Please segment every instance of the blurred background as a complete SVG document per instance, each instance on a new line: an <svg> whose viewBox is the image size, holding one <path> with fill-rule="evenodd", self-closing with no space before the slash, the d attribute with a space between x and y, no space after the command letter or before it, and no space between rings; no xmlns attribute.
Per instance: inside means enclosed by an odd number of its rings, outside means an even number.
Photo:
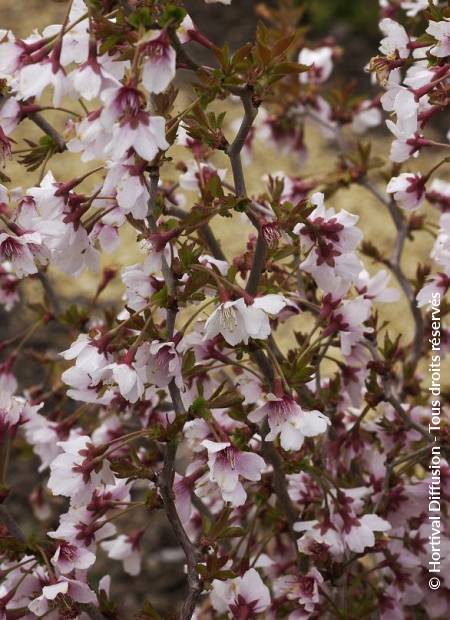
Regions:
<svg viewBox="0 0 450 620"><path fill-rule="evenodd" d="M298 0L298 5L304 7L305 21L308 25L312 38L328 36L334 36L339 40L345 39L348 59L354 67L356 62L361 64L361 56L355 57L355 51L363 52L368 59L377 42L378 30L377 26L378 0L366 0L362 2L352 2L348 0ZM218 44L223 44L227 40L233 48L252 37L256 23L255 8L260 4L259 0L233 0L231 8L220 4L206 4L201 0L186 0L186 4L192 17L199 27ZM66 0L0 0L0 28L13 28L17 34L25 35L33 29L42 27L50 23L59 23L64 15L67 4ZM267 5L273 5L273 0L265 0Z"/></svg>

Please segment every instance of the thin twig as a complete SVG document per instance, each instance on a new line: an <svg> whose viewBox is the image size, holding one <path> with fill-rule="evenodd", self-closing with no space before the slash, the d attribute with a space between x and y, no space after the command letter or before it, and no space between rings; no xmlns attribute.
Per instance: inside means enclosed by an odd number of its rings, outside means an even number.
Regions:
<svg viewBox="0 0 450 620"><path fill-rule="evenodd" d="M166 515L176 538L184 552L187 564L188 594L180 614L180 620L189 620L193 614L199 597L202 591L201 581L197 569L197 565L200 559L199 551L189 538L184 528L177 511L174 498L173 487L175 472L175 463L178 445L178 440L174 437L166 445L164 457L164 465L159 477L159 486ZM164 256L162 260L162 270L169 297L171 301L166 312L167 340L171 340L174 334L177 311L175 306L171 302L175 299L176 291L175 278ZM157 227L155 215L156 209L159 178L159 169L155 166L150 172L150 191L148 220L150 228L153 233L157 233ZM186 413L179 389L173 379L168 387L174 410L177 417L183 417Z"/></svg>

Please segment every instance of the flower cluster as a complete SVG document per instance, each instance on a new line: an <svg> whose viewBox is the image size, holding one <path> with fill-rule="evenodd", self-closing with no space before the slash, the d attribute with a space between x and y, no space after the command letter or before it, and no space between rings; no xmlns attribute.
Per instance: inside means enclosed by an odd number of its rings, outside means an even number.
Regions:
<svg viewBox="0 0 450 620"><path fill-rule="evenodd" d="M148 599L134 617L214 620L356 618L448 618L450 611L448 559L438 591L428 587L429 545L428 490L437 474L428 465L438 446L441 490L440 538L443 551L450 548L448 502L450 498L449 421L443 409L449 394L433 392L434 435L430 430L427 364L440 374L450 339L445 323L450 285L450 184L445 178L447 138L437 139L450 98L450 12L440 2L380 0L380 52L367 65L378 93L369 98L332 82L342 52L335 39L307 40L298 1L284 0L277 9L258 7L266 22L257 29L255 40L234 51L219 47L200 32L180 2L72 0L64 20L22 39L4 30L0 42L0 144L7 172L0 187L0 305L5 314L26 306L28 320L0 340L0 618L130 618L115 590L116 561L127 574L146 583ZM152 583L148 584L149 530L162 513L180 551L186 578L182 599L162 609L152 605ZM306 176L271 169L249 193L245 171L263 147L305 164L310 127L336 156L335 168ZM27 509L34 519L32 531L14 520L17 470L28 466L33 461ZM374 157L364 135L381 124L384 116L394 138L389 155ZM96 283L85 298L63 295L61 281L76 285L80 276ZM390 226L390 249L367 225L367 210ZM363 196L358 215L338 206L349 188ZM429 247L429 257L406 254L417 238ZM45 135L36 140L23 132L32 126ZM17 169L29 180L24 188L16 185ZM401 314L400 334L388 319ZM190 52L195 45L201 49L202 64ZM405 170L420 155L423 166ZM31 382L24 366L36 367ZM228 5L232 0L204 0Z"/></svg>

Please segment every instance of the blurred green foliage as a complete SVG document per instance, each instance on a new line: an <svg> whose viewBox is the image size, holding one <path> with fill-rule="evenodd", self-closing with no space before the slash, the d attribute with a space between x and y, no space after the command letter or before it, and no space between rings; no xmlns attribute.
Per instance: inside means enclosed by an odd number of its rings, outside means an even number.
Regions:
<svg viewBox="0 0 450 620"><path fill-rule="evenodd" d="M367 36L375 39L379 36L378 25L378 16L379 6L377 0L297 0L300 6L304 5L307 13L307 22L311 25L313 33L318 35L325 36L330 32L334 31L337 25L344 25L349 32L362 36Z"/></svg>

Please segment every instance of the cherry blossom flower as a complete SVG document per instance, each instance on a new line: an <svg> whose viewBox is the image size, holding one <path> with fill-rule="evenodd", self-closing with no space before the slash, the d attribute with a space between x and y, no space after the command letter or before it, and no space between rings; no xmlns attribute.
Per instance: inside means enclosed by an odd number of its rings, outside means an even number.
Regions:
<svg viewBox="0 0 450 620"><path fill-rule="evenodd" d="M212 587L211 601L214 608L218 613L222 613L231 612L235 618L250 618L267 610L271 603L270 591L263 582L258 572L252 567L241 577L225 581L213 580Z"/></svg>
<svg viewBox="0 0 450 620"><path fill-rule="evenodd" d="M374 105L371 101L363 101L357 108L352 121L352 130L357 134L365 133L367 130L377 126L381 123L382 119L381 113L378 107Z"/></svg>
<svg viewBox="0 0 450 620"><path fill-rule="evenodd" d="M122 561L123 563L124 571L128 574L134 576L139 574L141 570L141 563L142 559L139 550L139 542L143 534L142 530L133 535L120 535L116 538L112 540L102 542L101 546L107 553L109 558Z"/></svg>
<svg viewBox="0 0 450 620"><path fill-rule="evenodd" d="M201 190L213 177L218 176L221 181L225 180L227 169L217 169L209 163L207 164L202 162L200 163L194 161L189 163L186 171L179 178L180 186L187 191L195 192Z"/></svg>
<svg viewBox="0 0 450 620"><path fill-rule="evenodd" d="M210 471L210 479L219 485L223 499L235 506L242 505L245 501L246 493L242 485L239 480L239 476L252 481L259 481L261 478L261 473L265 467L265 461L256 453L239 451L228 442L217 443L206 439L201 442L208 452L208 464Z"/></svg>
<svg viewBox="0 0 450 620"><path fill-rule="evenodd" d="M256 422L261 422L267 415L270 431L265 438L266 441L273 441L279 434L281 446L286 450L300 450L303 444L305 437L313 437L324 433L330 423L329 419L317 410L309 411L305 411L289 396L276 396L273 394L267 394L267 402L257 409L249 414L249 420Z"/></svg>
<svg viewBox="0 0 450 620"><path fill-rule="evenodd" d="M114 160L120 160L125 156L131 147L146 161L152 161L160 150L166 150L169 146L165 137L165 121L163 117L151 115L143 109L143 95L136 88L123 86L119 88L113 88L103 91L102 97L105 107L102 117L103 124L116 121L113 126L111 139L106 148Z"/></svg>
<svg viewBox="0 0 450 620"><path fill-rule="evenodd" d="M50 466L50 476L47 485L54 495L62 495L71 498L74 505L82 503L91 495L96 486L102 482L111 483L114 479L107 462L101 458L99 452L93 445L88 436L80 436L66 441L57 443L64 451L54 459Z"/></svg>
<svg viewBox="0 0 450 620"><path fill-rule="evenodd" d="M233 301L226 301L219 306L208 319L205 325L206 339L212 339L220 333L229 345L234 346L241 342L248 343L249 338L258 339L267 339L271 332L269 315L277 315L285 306L287 302L285 298L279 295L271 294L255 298L252 304L247 305L243 298Z"/></svg>
<svg viewBox="0 0 450 620"><path fill-rule="evenodd" d="M131 349L122 362L116 363L116 362L104 367L103 372L110 370L114 380L118 385L121 395L127 400L132 403L137 402L144 392L145 383L147 378L147 368L149 348L148 343L143 343L135 352Z"/></svg>
<svg viewBox="0 0 450 620"><path fill-rule="evenodd" d="M391 178L386 188L386 192L393 194L393 196L398 205L402 208L409 211L417 210L423 203L425 199L425 182L422 176L418 173L414 174L410 173L401 173L399 176Z"/></svg>
<svg viewBox="0 0 450 620"><path fill-rule="evenodd" d="M450 277L443 273L439 273L429 279L428 283L420 290L416 297L418 307L422 307L430 304L432 299L436 298L437 294L442 299L446 294L450 287Z"/></svg>
<svg viewBox="0 0 450 620"><path fill-rule="evenodd" d="M431 36L436 39L437 43L430 48L430 53L439 58L443 58L450 55L450 19L444 19L440 21L430 21L429 25L426 31Z"/></svg>
<svg viewBox="0 0 450 620"><path fill-rule="evenodd" d="M26 421L24 414L24 401L11 395L11 393L2 389L0 391L0 437L3 439L4 432L12 435L16 432L18 425Z"/></svg>
<svg viewBox="0 0 450 620"><path fill-rule="evenodd" d="M71 600L81 603L94 603L98 600L95 594L87 584L77 580L60 577L58 581L42 587L42 595L32 600L28 607L32 613L39 617L44 615L53 608L58 609L58 600L61 595L65 607L68 602L63 600L67 597Z"/></svg>
<svg viewBox="0 0 450 620"><path fill-rule="evenodd" d="M183 387L183 380L181 370L181 359L173 342L165 342L153 341L149 344L147 367L149 382L159 387L166 387L173 379L180 389Z"/></svg>
<svg viewBox="0 0 450 620"><path fill-rule="evenodd" d="M96 557L94 553L82 547L76 546L70 543L62 541L59 545L55 553L51 559L52 564L63 574L68 574L75 570L85 570L94 564Z"/></svg>
<svg viewBox="0 0 450 620"><path fill-rule="evenodd" d="M21 98L26 100L32 97L40 97L46 87L51 85L54 88L53 101L54 106L59 106L63 97L67 92L69 88L69 81L59 61L57 48L52 53L53 58L48 57L37 63L28 64L21 68L18 88L18 92Z"/></svg>
<svg viewBox="0 0 450 620"><path fill-rule="evenodd" d="M320 595L319 588L325 580L323 578L317 569L313 568L305 575L294 575L280 576L276 581L274 585L277 596L286 596L288 600L296 600L303 610L308 614L314 612L315 608L320 602Z"/></svg>
<svg viewBox="0 0 450 620"><path fill-rule="evenodd" d="M161 93L166 89L175 76L176 60L176 53L171 45L167 34L163 31L153 30L146 35L143 40L143 50L145 57L142 74L142 79L144 87L151 93Z"/></svg>
<svg viewBox="0 0 450 620"><path fill-rule="evenodd" d="M363 296L364 298L376 301L380 303L391 303L398 300L400 296L400 291L396 288L392 288L388 287L390 276L386 270L379 270L372 278L366 270L362 270L359 275L355 286L359 294Z"/></svg>
<svg viewBox="0 0 450 620"><path fill-rule="evenodd" d="M331 47L321 47L313 50L305 47L300 52L298 58L299 63L309 66L308 71L299 74L300 81L304 83L321 83L326 81L332 73L333 67L333 63L332 59L333 51Z"/></svg>
<svg viewBox="0 0 450 620"><path fill-rule="evenodd" d="M380 51L387 56L394 58L397 53L400 58L407 58L410 54L409 44L410 42L409 37L404 27L397 22L389 18L383 18L380 23L380 28L385 36L382 40L379 47Z"/></svg>
<svg viewBox="0 0 450 620"><path fill-rule="evenodd" d="M48 251L45 247L41 236L39 232L24 233L17 236L9 234L5 232L0 232L0 257L4 260L10 261L15 273L18 277L24 277L38 272L37 262L45 264L48 258Z"/></svg>

